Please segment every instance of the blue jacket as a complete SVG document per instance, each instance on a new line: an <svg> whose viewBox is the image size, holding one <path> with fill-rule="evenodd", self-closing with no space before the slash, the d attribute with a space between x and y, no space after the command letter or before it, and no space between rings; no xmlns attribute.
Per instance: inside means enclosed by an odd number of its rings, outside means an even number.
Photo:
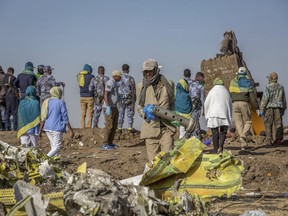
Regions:
<svg viewBox="0 0 288 216"><path fill-rule="evenodd" d="M44 127L44 131L49 131L66 132L66 125L69 121L68 114L65 101L55 98L53 98L49 100L48 105L48 112L47 117L45 121Z"/></svg>
<svg viewBox="0 0 288 216"><path fill-rule="evenodd" d="M176 112L178 112L182 114L189 114L192 110L192 104L191 99L188 90L187 92L179 82L176 87L176 93L175 104L175 108Z"/></svg>

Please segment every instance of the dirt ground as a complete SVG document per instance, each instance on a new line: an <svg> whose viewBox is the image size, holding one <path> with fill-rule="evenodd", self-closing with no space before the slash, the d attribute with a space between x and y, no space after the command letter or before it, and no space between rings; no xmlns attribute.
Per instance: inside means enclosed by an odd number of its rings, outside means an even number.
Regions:
<svg viewBox="0 0 288 216"><path fill-rule="evenodd" d="M236 194L229 198L214 199L210 211L212 215L227 215L231 216L243 214L245 211L261 209L268 215L282 216L288 214L288 159L287 155L288 147L288 135L283 144L276 146L265 146L262 137L255 137L246 151L240 151L240 144L237 140L225 145L226 149L231 150L234 156L244 161L245 169L243 173L243 188ZM105 171L119 180L141 174L147 161L146 151L144 142L139 137L139 132L131 133L124 131L120 134L116 133L115 143L120 147L114 150L101 151L102 130L97 128L95 129L75 129L75 136L73 139L69 138L69 133L64 136L60 159L63 166L67 171L72 172L82 163L86 161L89 168L96 168ZM0 132L1 140L13 145L20 145L19 141L16 137L16 132ZM50 146L47 138L44 134L40 141L40 148L45 152L49 152ZM212 146L205 149L205 153L210 153Z"/></svg>

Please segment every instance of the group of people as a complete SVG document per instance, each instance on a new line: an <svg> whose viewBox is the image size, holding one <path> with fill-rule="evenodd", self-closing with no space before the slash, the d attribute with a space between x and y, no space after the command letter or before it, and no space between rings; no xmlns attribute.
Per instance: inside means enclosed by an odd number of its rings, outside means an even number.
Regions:
<svg viewBox="0 0 288 216"><path fill-rule="evenodd" d="M229 90L225 88L223 80L217 76L213 83L213 87L205 98L204 87L204 73L197 72L192 81L190 69L184 69L183 78L178 81L176 85L159 71L161 67L155 59L149 59L143 62L143 77L140 83L136 85L134 79L129 73L129 64L122 64L122 72L118 70L113 71L111 78L105 75L105 69L102 65L98 67L98 75L92 75L93 69L90 64L85 64L82 71L76 76L80 91L81 121L81 128L98 128L99 118L103 110L105 121L103 149L113 149L117 147L113 142L117 128L120 132L123 128L125 111L127 112L128 122L128 130L133 131L133 119L135 111L135 104L138 103L138 113L143 119L140 136L145 142L149 162L153 161L154 157L161 151L166 152L173 148L174 136L177 131L175 125L165 119L157 117L148 121L144 108L152 104L168 110L173 110L177 113L187 118L194 118L197 126L194 132L190 134L181 126L179 130L179 138L195 136L201 140L202 136L199 121L202 113L207 121L207 127L212 131L213 153L219 153L223 151L227 132L232 125L232 115L241 143L241 149L245 150L248 144L250 135L252 135L251 106L255 109L258 115L264 118L266 130L266 145L281 144L283 137L283 127L282 118L287 107L284 88L278 81L278 75L274 72L269 75L269 82L265 89L259 106L253 80L248 76L246 67L239 68L234 79L230 81ZM0 66L0 78L1 126L2 130L17 130L22 144L37 147L37 142L43 131L45 131L50 141L51 149L47 156L58 156L61 145L63 132L66 132L66 126L71 132L71 137L75 136L70 124L65 101L61 100L65 82L57 82L51 73L53 69L49 66L39 65L37 74L33 73L34 65L30 62L26 62L24 70L17 78L13 76L14 71L13 67L8 68L6 75Z"/></svg>
<svg viewBox="0 0 288 216"><path fill-rule="evenodd" d="M210 91L207 96L204 103L204 111L207 122L207 127L211 129L212 133L212 139L214 147L214 153L218 153L223 151L223 147L228 129L231 127L232 119L232 114L241 145L241 150L245 150L250 140L253 133L251 115L251 110L253 107L257 114L263 118L266 131L266 137L264 142L268 145L281 144L283 137L283 126L282 117L284 114L287 107L284 87L278 83L278 74L275 72L270 73L268 77L268 84L265 88L261 101L259 105L253 81L249 78L246 67L240 67L235 78L231 80L229 87L229 92L224 86L224 82L220 78L216 78L213 83L214 87Z"/></svg>
<svg viewBox="0 0 288 216"><path fill-rule="evenodd" d="M103 107L106 113L107 107L109 113L112 108L118 107L118 121L116 126L120 132L123 128L125 113L127 111L128 125L128 130L133 130L133 125L135 109L136 93L135 84L135 80L129 73L130 68L128 64L122 64L122 71L117 71L112 72L112 76L110 80L105 74L105 69L102 65L98 67L98 74L95 76L92 74L93 70L92 66L88 64L85 64L82 71L77 75L77 79L80 90L80 99L81 115L80 128L93 128L98 127L99 120ZM106 91L111 93L108 98L111 98L112 94L114 94L113 101L110 101L111 105L107 105L105 98ZM116 73L118 77L117 76L115 80Z"/></svg>
<svg viewBox="0 0 288 216"><path fill-rule="evenodd" d="M105 69L102 65L98 67L98 73L95 77L92 73L93 71L92 65L85 64L82 71L77 76L77 80L80 90L81 124L80 123L81 128L93 128L98 127L99 119L103 108L105 116L105 122L104 139L102 147L105 148L114 148L117 146L112 143L117 129L121 132L123 128L125 113L127 113L128 123L128 130L133 132L133 123L135 110L136 94L135 80L129 73L130 68L128 64L122 64L122 72L118 70L113 71L110 79L105 74Z"/></svg>
<svg viewBox="0 0 288 216"><path fill-rule="evenodd" d="M196 73L195 79L191 81L191 71L185 68L183 79L179 80L176 86L175 100L171 91L174 89L173 84L169 85L166 78L161 74L158 64L155 60L144 61L143 70L143 80L137 87L138 92L137 94L140 116L146 119L142 109L148 104L152 104L160 106L165 109L173 110L177 113L187 118L192 118L196 121L197 125L194 135L201 140L202 138L200 131L199 120L202 113L207 121L207 127L212 131L213 153L222 153L228 129L232 129L232 115L241 144L241 150L245 150L250 140L253 133L251 115L251 110L253 106L257 114L263 118L266 130L265 144L269 145L280 144L283 139L283 125L282 118L287 107L284 87L278 83L278 73L272 72L268 77L268 84L265 88L260 105L259 105L254 84L245 67L239 67L235 78L229 83L229 89L225 88L223 80L218 77L213 81L213 86L205 99L204 93L204 74L200 72ZM156 119L148 122L144 121L142 126L140 138L145 139L149 161L152 161L155 156L160 150L167 151L173 147L173 137L175 133L175 129L172 124L156 116ZM188 138L192 135L185 131L184 127L180 126L180 131L179 138L185 137ZM143 91L146 95L143 104Z"/></svg>
<svg viewBox="0 0 288 216"><path fill-rule="evenodd" d="M37 69L37 75L33 72L35 67L32 62L28 62L25 64L25 68L16 78L14 75L14 68L8 67L6 75L0 66L0 84L1 92L0 96L1 100L1 130L18 130L17 135L21 142L21 144L27 147L38 147L38 141L41 136L43 131L45 131L50 141L51 149L47 155L51 157L59 155L60 148L62 141L63 132L66 132L66 126L71 132L71 136L73 137L74 133L69 121L68 114L65 101L61 100L63 91L60 86L64 87L65 86L64 82L57 82L52 74L53 69L49 66L39 65Z"/></svg>

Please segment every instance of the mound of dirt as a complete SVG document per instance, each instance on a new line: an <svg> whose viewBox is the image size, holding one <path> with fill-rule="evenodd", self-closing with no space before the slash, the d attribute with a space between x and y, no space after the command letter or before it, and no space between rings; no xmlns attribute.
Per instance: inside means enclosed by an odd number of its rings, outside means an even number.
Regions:
<svg viewBox="0 0 288 216"><path fill-rule="evenodd" d="M65 134L61 150L61 155L60 160L64 169L70 172L74 172L79 165L86 161L89 168L95 168L106 172L119 180L138 175L143 173L144 168L147 161L147 156L144 141L139 139L139 131L131 132L123 129L122 133L117 133L114 141L119 147L113 150L101 150L101 146L103 138L102 133L102 129L96 128L94 129L75 129L75 136L73 139L69 137L69 134ZM234 156L244 162L245 170L243 173L243 190L238 194L254 193L267 194L283 194L288 192L288 159L287 155L288 147L288 141L284 141L282 145L272 146L266 146L263 142L263 137L255 137L245 152L240 150L240 143L237 139L229 144L227 143L224 147L232 152ZM19 141L16 137L16 132L0 132L1 140L13 145L20 145ZM40 148L47 153L50 149L49 139L44 135L39 142ZM235 202L235 200L227 200L223 203L223 199L214 205L218 208L231 202ZM288 210L288 203L287 197L281 209ZM212 149L212 145L205 150L205 153L210 153ZM242 212L237 213L242 213L250 205L243 205ZM274 210L269 209L265 212L274 212ZM226 215L225 211L221 211L222 215ZM258 205L262 204L259 200ZM265 205L261 207L265 209ZM263 199L263 202L268 200Z"/></svg>

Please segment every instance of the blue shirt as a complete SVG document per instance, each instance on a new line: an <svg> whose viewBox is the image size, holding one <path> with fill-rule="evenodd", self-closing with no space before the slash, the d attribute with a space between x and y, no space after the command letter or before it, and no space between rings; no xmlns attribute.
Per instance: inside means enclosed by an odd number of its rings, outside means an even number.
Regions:
<svg viewBox="0 0 288 216"><path fill-rule="evenodd" d="M135 85L135 81L133 77L126 73L123 73L121 80L118 82L119 90L119 94L123 95L127 95L127 94L131 93L132 89L131 88L132 85L133 87L134 92L136 88ZM132 93L134 93L133 91Z"/></svg>
<svg viewBox="0 0 288 216"><path fill-rule="evenodd" d="M55 98L51 98L48 103L48 113L45 122L44 127L44 131L49 131L66 132L66 125L69 121L68 114L65 101Z"/></svg>
<svg viewBox="0 0 288 216"><path fill-rule="evenodd" d="M117 107L118 99L119 99L118 92L118 86L116 81L115 81L113 77L111 78L110 79L106 84L105 88L106 89L104 90L109 92L108 97L109 106L113 107Z"/></svg>

